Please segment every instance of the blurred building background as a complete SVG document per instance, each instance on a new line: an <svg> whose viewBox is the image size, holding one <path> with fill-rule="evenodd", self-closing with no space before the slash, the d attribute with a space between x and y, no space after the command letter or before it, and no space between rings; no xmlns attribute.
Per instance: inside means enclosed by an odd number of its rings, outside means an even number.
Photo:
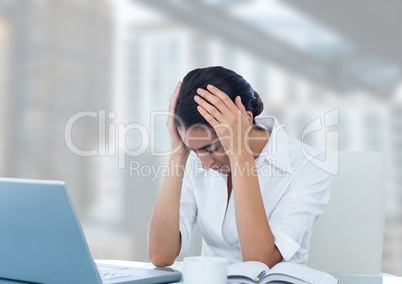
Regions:
<svg viewBox="0 0 402 284"><path fill-rule="evenodd" d="M402 12L402 3L376 0L334 1L236 0L172 1L168 0L0 0L0 176L65 180L67 184L85 231L94 258L147 260L146 245L146 228L163 176L163 167L169 147L169 138L165 126L168 101L176 83L194 68L219 65L232 69L245 77L265 102L264 114L276 116L289 134L314 146L331 150L349 150L382 151L388 156L388 178L383 190L387 193L387 216L384 243L383 272L402 274L402 61L399 16ZM303 136L303 132L309 124L318 119L324 119L326 114L336 114L338 122ZM188 254L199 254L199 236L195 234L195 241ZM336 133L339 142L325 139L328 133Z"/></svg>

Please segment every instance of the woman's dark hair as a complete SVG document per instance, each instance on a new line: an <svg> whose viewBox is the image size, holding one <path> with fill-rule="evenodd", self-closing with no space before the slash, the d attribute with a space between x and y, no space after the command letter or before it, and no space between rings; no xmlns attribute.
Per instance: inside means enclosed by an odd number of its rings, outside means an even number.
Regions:
<svg viewBox="0 0 402 284"><path fill-rule="evenodd" d="M253 125L254 123L254 118L262 112L263 108L263 103L258 93L254 91L248 82L240 75L233 71L219 66L211 67L196 69L191 71L184 77L178 99L175 115L175 122L176 126L185 128L185 129L198 124L210 126L208 122L201 116L197 109L198 104L194 101L194 97L197 93L197 89L201 88L205 89L209 83L224 92L234 101L237 96L240 96L245 109L253 114Z"/></svg>

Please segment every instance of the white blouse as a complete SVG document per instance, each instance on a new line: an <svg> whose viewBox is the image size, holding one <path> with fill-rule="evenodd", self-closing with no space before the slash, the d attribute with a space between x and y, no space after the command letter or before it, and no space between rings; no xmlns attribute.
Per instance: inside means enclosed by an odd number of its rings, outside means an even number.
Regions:
<svg viewBox="0 0 402 284"><path fill-rule="evenodd" d="M265 209L271 230L275 239L275 243L282 255L284 261L288 261L303 264L307 263L309 248L309 244L314 222L318 216L323 213L329 200L332 175L332 162L326 153L303 144L298 140L288 137L284 130L274 117L256 117L256 123L265 129L271 131L270 137L262 152L255 162L259 175L259 183ZM180 255L188 249L191 239L191 233L196 223L206 245L205 250L209 256L220 256L228 259L229 263L241 262L242 258L235 218L233 191L227 204L227 176L210 169L202 169L201 162L195 154L191 153L188 159L182 189L180 208L180 229L182 241Z"/></svg>

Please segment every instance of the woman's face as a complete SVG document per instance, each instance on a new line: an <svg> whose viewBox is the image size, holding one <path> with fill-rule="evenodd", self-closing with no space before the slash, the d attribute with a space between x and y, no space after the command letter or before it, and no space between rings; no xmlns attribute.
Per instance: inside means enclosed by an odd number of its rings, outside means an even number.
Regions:
<svg viewBox="0 0 402 284"><path fill-rule="evenodd" d="M223 174L228 174L231 172L230 165L230 161L214 130L210 128L204 127L195 127L187 129L177 128L183 142L188 149L194 151L201 161L202 165L204 169L210 168Z"/></svg>

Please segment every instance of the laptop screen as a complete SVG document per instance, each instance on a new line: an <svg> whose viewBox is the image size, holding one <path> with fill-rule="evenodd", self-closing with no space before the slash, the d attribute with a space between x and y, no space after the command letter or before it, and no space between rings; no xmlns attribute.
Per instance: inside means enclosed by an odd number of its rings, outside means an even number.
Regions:
<svg viewBox="0 0 402 284"><path fill-rule="evenodd" d="M0 278L23 281L34 283L83 283L87 284L96 283L101 283L96 267L91 256L81 227L69 197L64 183L57 181L43 181L0 178Z"/></svg>

